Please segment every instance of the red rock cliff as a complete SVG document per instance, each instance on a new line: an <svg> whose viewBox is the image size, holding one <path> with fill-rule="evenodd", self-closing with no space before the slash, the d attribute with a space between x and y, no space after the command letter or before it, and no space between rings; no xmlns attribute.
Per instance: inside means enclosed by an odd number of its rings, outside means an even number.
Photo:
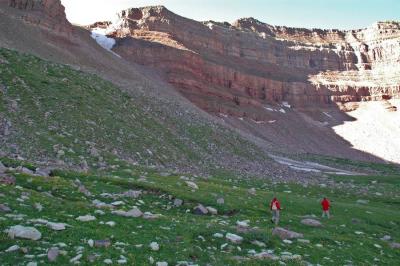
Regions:
<svg viewBox="0 0 400 266"><path fill-rule="evenodd" d="M162 6L135 8L121 11L113 24L106 24L111 35L118 39L114 51L129 60L161 69L166 75L166 79L197 105L210 112L219 112L242 116L251 116L257 119L260 114L258 110L267 104L280 103L285 100L295 107L303 107L396 97L400 95L399 63L400 57L400 25L394 22L378 23L367 29L349 31L289 28L272 26L253 19L241 19L234 23L198 22L174 14Z"/></svg>
<svg viewBox="0 0 400 266"><path fill-rule="evenodd" d="M7 5L11 8L16 9L15 16L19 17L25 20L26 22L34 24L50 30L54 32L54 33L69 34L72 32L72 27L66 17L65 13L65 9L60 0L0 0L0 5L5 6Z"/></svg>

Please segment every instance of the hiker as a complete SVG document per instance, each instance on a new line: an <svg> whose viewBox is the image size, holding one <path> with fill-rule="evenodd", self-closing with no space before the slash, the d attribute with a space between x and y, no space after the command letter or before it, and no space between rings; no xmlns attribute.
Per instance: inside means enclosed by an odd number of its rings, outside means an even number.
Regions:
<svg viewBox="0 0 400 266"><path fill-rule="evenodd" d="M322 213L322 217L323 219L326 215L328 219L330 218L330 214L329 212L330 206L330 202L325 196L321 202L322 207L323 211Z"/></svg>
<svg viewBox="0 0 400 266"><path fill-rule="evenodd" d="M274 197L270 204L270 209L272 213L272 217L271 222L275 224L276 225L278 225L279 221L281 206L280 208L280 204L276 197Z"/></svg>

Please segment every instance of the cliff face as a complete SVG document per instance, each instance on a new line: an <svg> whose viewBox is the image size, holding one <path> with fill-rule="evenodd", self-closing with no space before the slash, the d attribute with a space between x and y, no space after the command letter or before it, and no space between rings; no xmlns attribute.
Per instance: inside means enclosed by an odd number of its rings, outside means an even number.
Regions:
<svg viewBox="0 0 400 266"><path fill-rule="evenodd" d="M295 107L323 106L368 100L385 99L400 96L400 69L400 25L394 22L378 23L367 29L350 31L307 29L301 29L271 26L251 18L238 20L234 23L198 22L175 15L164 7L159 6L125 10L119 13L117 19L112 23L103 23L92 26L107 28L107 33L117 39L117 45L112 49L123 57L138 63L158 68L164 72L166 79L195 104L212 113L223 113L239 116L249 116L255 119L262 119L263 107L268 104L278 104L286 102Z"/></svg>
<svg viewBox="0 0 400 266"><path fill-rule="evenodd" d="M55 33L62 34L71 34L72 30L72 26L67 19L65 13L65 9L60 0L0 0L0 6L7 6L17 10L14 16L21 18L27 22L50 30Z"/></svg>

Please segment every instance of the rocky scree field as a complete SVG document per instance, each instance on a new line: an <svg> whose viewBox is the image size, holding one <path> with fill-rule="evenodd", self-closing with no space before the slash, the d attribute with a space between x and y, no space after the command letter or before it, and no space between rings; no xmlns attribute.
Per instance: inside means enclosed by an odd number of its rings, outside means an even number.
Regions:
<svg viewBox="0 0 400 266"><path fill-rule="evenodd" d="M11 155L16 155L45 164L54 164L83 169L94 167L100 168L111 167L115 159L121 159L132 163L161 168L165 167L183 169L190 165L191 171L205 171L209 168L240 166L257 171L261 169L271 170L273 166L272 160L253 145L241 138L232 131L212 123L194 120L189 122L181 120L177 117L152 111L150 103L143 98L135 98L123 92L112 84L94 75L75 70L67 66L44 61L36 57L2 48L0 52L0 115L1 153Z"/></svg>
<svg viewBox="0 0 400 266"><path fill-rule="evenodd" d="M111 171L98 171L86 173L52 169L50 173L36 168L35 164L1 157L0 172L0 256L2 265L61 265L71 264L92 265L264 265L396 265L400 257L400 235L397 229L400 223L399 174L353 177L331 176L327 179L339 186L323 184L316 186L284 182L273 182L256 178L239 178L227 172L208 177L162 172L118 161L118 169ZM280 199L283 207L280 226L276 229L271 223L268 202L275 195ZM332 204L331 219L320 219L320 199L324 196L330 197Z"/></svg>

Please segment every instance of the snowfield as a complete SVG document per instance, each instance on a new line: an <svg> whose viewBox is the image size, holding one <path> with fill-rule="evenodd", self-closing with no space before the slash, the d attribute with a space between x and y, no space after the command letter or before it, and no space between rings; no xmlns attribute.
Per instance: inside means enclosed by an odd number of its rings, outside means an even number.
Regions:
<svg viewBox="0 0 400 266"><path fill-rule="evenodd" d="M364 151L391 162L400 163L400 99L388 101L394 106L397 106L398 111L390 112L385 108L384 102L363 102L357 110L347 113L349 115L355 118L357 120L338 125L333 128L336 133L352 144L355 149Z"/></svg>
<svg viewBox="0 0 400 266"><path fill-rule="evenodd" d="M99 28L96 28L92 29L91 37L96 40L97 43L105 49L111 51L111 50L116 43L115 39L107 37L107 30L105 29Z"/></svg>

